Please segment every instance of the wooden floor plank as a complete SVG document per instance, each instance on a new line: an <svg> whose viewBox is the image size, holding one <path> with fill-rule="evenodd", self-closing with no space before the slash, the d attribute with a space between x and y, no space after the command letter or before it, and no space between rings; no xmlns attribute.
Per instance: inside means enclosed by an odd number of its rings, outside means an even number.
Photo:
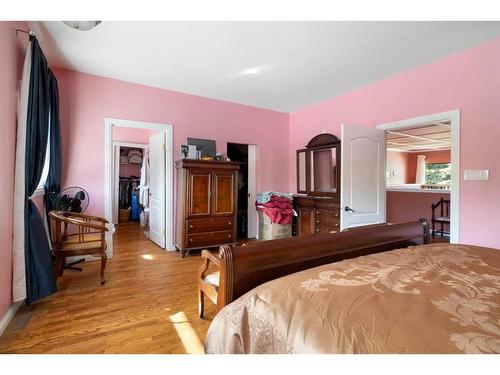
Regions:
<svg viewBox="0 0 500 375"><path fill-rule="evenodd" d="M163 251L149 240L137 224L118 225L114 238L114 257L108 260L106 271L106 283L101 287L99 280L99 262L83 263L83 273L67 270L58 282L59 292L30 306L23 306L18 314L31 314L29 321L20 328L12 323L0 339L0 353L184 353L197 352L204 341L207 329L215 312L215 306L206 301L206 319L198 319L197 311L196 274L201 262L200 254L191 254L183 259L176 253ZM172 322L171 317L181 313L187 320L180 323ZM186 327L197 336L184 337L185 345L179 335L183 335ZM185 328L176 330L176 325Z"/></svg>

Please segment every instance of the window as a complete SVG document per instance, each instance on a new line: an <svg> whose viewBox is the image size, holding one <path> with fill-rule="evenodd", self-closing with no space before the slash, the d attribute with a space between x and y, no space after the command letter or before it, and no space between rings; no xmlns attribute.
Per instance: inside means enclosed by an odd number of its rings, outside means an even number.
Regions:
<svg viewBox="0 0 500 375"><path fill-rule="evenodd" d="M426 184L447 185L451 185L451 163L425 163L425 174Z"/></svg>
<svg viewBox="0 0 500 375"><path fill-rule="evenodd" d="M50 152L50 146L49 148L50 141L48 141L45 158L44 165L41 177L35 193L41 194L44 193L44 186L48 176L49 170L50 158L49 160Z"/></svg>

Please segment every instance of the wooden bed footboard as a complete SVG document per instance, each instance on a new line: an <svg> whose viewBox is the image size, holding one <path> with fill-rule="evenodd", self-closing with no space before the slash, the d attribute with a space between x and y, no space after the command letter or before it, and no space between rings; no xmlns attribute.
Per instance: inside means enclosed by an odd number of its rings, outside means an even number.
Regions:
<svg viewBox="0 0 500 375"><path fill-rule="evenodd" d="M333 234L297 237L251 243L246 246L235 247L223 246L219 249L220 273L217 308L219 310L245 293L259 285L271 280L306 269L350 258L417 245L428 244L430 239L428 222L423 218L416 222L389 225L385 224L355 228L338 233Z"/></svg>

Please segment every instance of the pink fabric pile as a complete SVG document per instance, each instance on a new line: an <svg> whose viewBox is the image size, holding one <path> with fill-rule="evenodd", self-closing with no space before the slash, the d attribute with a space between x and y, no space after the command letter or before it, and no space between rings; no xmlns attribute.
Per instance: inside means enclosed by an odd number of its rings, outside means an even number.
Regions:
<svg viewBox="0 0 500 375"><path fill-rule="evenodd" d="M265 213L270 219L272 223L281 224L291 224L293 217L294 213L292 203L292 197L289 198L282 195L271 195L268 201L264 203L259 203L259 201L256 202L256 207L257 211Z"/></svg>

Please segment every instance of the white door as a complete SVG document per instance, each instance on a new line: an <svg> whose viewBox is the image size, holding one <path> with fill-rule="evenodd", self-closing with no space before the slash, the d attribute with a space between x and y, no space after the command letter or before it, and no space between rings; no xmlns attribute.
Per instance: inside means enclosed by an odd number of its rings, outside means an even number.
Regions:
<svg viewBox="0 0 500 375"><path fill-rule="evenodd" d="M165 136L164 132L160 132L150 137L149 148L150 178L150 207L149 228L150 239L162 248L165 248L166 239L165 238L166 203L165 196L166 187L165 172Z"/></svg>
<svg viewBox="0 0 500 375"><path fill-rule="evenodd" d="M255 207L256 197L256 145L248 145L248 194L247 217L248 228L247 235L248 238L256 238L257 230L257 212Z"/></svg>
<svg viewBox="0 0 500 375"><path fill-rule="evenodd" d="M112 220L113 224L118 224L119 199L119 185L120 163L120 146L114 145L113 161L114 169L113 191L114 191L113 197L112 214Z"/></svg>
<svg viewBox="0 0 500 375"><path fill-rule="evenodd" d="M369 128L346 125L342 124L341 147L341 229L386 222L386 186L385 168L386 158L385 131L374 128Z"/></svg>

